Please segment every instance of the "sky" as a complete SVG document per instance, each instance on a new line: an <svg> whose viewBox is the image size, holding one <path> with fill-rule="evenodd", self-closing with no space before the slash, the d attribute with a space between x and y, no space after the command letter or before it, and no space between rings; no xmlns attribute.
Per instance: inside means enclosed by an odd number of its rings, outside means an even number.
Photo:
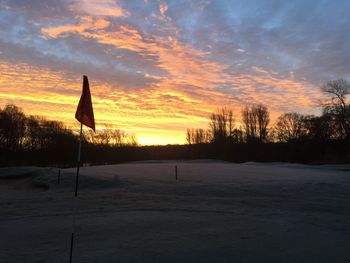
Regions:
<svg viewBox="0 0 350 263"><path fill-rule="evenodd" d="M140 144L170 144L185 143L186 128L207 128L210 113L224 107L233 109L238 126L240 122L241 109L246 105L263 104L269 108L273 122L280 114L294 111L306 114L317 114L319 103L322 98L319 87L327 81L342 78L350 80L350 0L297 0L289 1L267 0L72 0L0 0L0 108L12 103L22 108L26 114L45 116L49 119L64 122L69 128L79 127L74 115L81 92L83 74L89 78L97 128L113 127L135 134Z"/></svg>

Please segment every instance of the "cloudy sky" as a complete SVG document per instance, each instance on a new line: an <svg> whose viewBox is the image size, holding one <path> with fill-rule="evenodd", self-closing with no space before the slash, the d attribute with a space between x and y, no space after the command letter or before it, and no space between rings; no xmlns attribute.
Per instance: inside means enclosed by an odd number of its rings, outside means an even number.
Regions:
<svg viewBox="0 0 350 263"><path fill-rule="evenodd" d="M207 126L209 113L222 107L233 108L239 125L241 108L245 105L261 102L269 107L273 120L282 112L317 113L317 106L321 97L319 86L326 81L341 78L350 79L350 0L295 0L291 1L267 0L104 0L0 0L0 107L12 102L29 114L43 115L51 119L63 121L70 127L77 126L74 115L80 95L83 74L88 75L93 99L96 123L101 127L106 124L135 133L140 144L184 143L186 128L203 128Z"/></svg>

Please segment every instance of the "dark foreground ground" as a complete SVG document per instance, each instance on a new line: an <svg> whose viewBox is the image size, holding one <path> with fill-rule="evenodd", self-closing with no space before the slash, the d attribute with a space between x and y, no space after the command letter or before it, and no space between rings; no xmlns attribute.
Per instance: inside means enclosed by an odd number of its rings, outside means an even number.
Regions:
<svg viewBox="0 0 350 263"><path fill-rule="evenodd" d="M75 229L76 237L73 258L73 262L292 262L318 263L323 262L350 262L350 171L348 166L311 166L284 164L234 164L221 162L208 161L204 162L184 162L138 163L82 168ZM59 186L57 182L57 169L22 168L0 168L0 262L69 262L70 235L72 230L74 204L73 199L74 169L63 170ZM178 166L178 181L174 175L174 165Z"/></svg>

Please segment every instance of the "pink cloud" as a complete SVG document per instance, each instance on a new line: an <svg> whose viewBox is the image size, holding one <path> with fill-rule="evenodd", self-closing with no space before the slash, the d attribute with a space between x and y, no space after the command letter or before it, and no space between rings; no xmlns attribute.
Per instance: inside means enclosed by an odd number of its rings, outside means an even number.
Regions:
<svg viewBox="0 0 350 263"><path fill-rule="evenodd" d="M75 0L70 6L71 10L78 14L96 16L112 16L119 17L128 16L128 12L124 10L118 5L118 1L114 0Z"/></svg>

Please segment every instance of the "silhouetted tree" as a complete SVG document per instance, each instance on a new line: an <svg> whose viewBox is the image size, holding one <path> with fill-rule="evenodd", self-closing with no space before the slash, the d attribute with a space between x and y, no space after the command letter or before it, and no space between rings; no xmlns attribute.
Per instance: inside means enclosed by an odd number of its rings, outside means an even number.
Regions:
<svg viewBox="0 0 350 263"><path fill-rule="evenodd" d="M112 130L106 127L103 128L98 130L97 130L95 134L94 135L94 141L98 144L104 145L108 145L112 144L112 139L113 133L112 135ZM113 138L119 141L122 138Z"/></svg>
<svg viewBox="0 0 350 263"><path fill-rule="evenodd" d="M91 129L86 129L88 130L83 130L83 135L84 141L92 144L97 144L97 140L95 134L95 132Z"/></svg>
<svg viewBox="0 0 350 263"><path fill-rule="evenodd" d="M268 126L270 121L269 112L266 106L259 104L260 105L247 106L242 109L242 116L243 126L247 142L267 142L268 138L268 131L269 133Z"/></svg>
<svg viewBox="0 0 350 263"><path fill-rule="evenodd" d="M233 132L234 128L234 121L233 114L232 110L229 110L225 108L221 109L223 110L216 112L218 113L212 113L210 117L210 125L209 123L212 141L215 143L223 143L232 141Z"/></svg>
<svg viewBox="0 0 350 263"><path fill-rule="evenodd" d="M238 144L243 143L244 141L243 134L243 130L242 132L241 128L235 128L232 133L232 139L233 143Z"/></svg>
<svg viewBox="0 0 350 263"><path fill-rule="evenodd" d="M295 141L300 139L306 135L306 130L304 126L304 119L303 115L296 113L286 113L278 117L278 119L275 128L276 135L277 139L281 142L286 142Z"/></svg>
<svg viewBox="0 0 350 263"><path fill-rule="evenodd" d="M26 123L26 135L25 135L27 139L25 145L26 143L26 147L30 149L40 149L41 147L41 127L39 117L31 116L27 118Z"/></svg>
<svg viewBox="0 0 350 263"><path fill-rule="evenodd" d="M256 117L258 124L258 131L259 141L262 142L267 142L268 136L268 126L270 121L269 112L266 106L260 104L253 107L253 111L256 116Z"/></svg>
<svg viewBox="0 0 350 263"><path fill-rule="evenodd" d="M130 146L135 147L139 145L137 139L137 138L135 134L129 134L127 138L127 146Z"/></svg>
<svg viewBox="0 0 350 263"><path fill-rule="evenodd" d="M242 117L243 127L245 135L246 142L255 142L257 139L257 122L256 117L249 106L245 106L242 110Z"/></svg>
<svg viewBox="0 0 350 263"><path fill-rule="evenodd" d="M0 140L3 147L12 150L18 150L22 148L24 140L26 118L24 114L21 109L16 106L12 104L10 104L5 106L5 107L0 113Z"/></svg>
<svg viewBox="0 0 350 263"><path fill-rule="evenodd" d="M64 143L66 138L68 137L72 137L73 133L69 130L67 130L62 122L54 121L43 119L41 119L40 126L41 127L40 132L41 147L47 149L51 148L60 147L62 143Z"/></svg>
<svg viewBox="0 0 350 263"><path fill-rule="evenodd" d="M125 146L136 146L138 145L137 140L134 134L129 134L119 129L115 129L108 125L105 125L103 128L99 129L94 132L90 129L86 131L84 131L84 136L85 140L93 144L97 144L107 146L114 146L118 147Z"/></svg>
<svg viewBox="0 0 350 263"><path fill-rule="evenodd" d="M332 139L332 134L334 134L334 130L332 126L331 127L330 115L324 115L320 116L308 115L309 116L304 116L303 120L303 124L305 131L306 135L306 139L308 139L317 142L323 142L328 141Z"/></svg>
<svg viewBox="0 0 350 263"><path fill-rule="evenodd" d="M193 144L192 133L190 128L187 128L186 135L186 140L188 144Z"/></svg>
<svg viewBox="0 0 350 263"><path fill-rule="evenodd" d="M235 123L234 125L233 111L231 110L226 110L226 112L228 124L227 131L228 129L228 140L229 142L233 142L234 129Z"/></svg>
<svg viewBox="0 0 350 263"><path fill-rule="evenodd" d="M350 139L350 106L347 102L347 97L350 93L350 83L342 78L338 80L330 81L323 85L321 89L330 99L323 104L324 108L324 114L328 115L332 117L334 121L335 127L337 129L341 139L346 139L344 138Z"/></svg>
<svg viewBox="0 0 350 263"><path fill-rule="evenodd" d="M210 134L207 130L201 129L187 129L186 140L188 144L194 144L209 143L211 139L210 138Z"/></svg>

